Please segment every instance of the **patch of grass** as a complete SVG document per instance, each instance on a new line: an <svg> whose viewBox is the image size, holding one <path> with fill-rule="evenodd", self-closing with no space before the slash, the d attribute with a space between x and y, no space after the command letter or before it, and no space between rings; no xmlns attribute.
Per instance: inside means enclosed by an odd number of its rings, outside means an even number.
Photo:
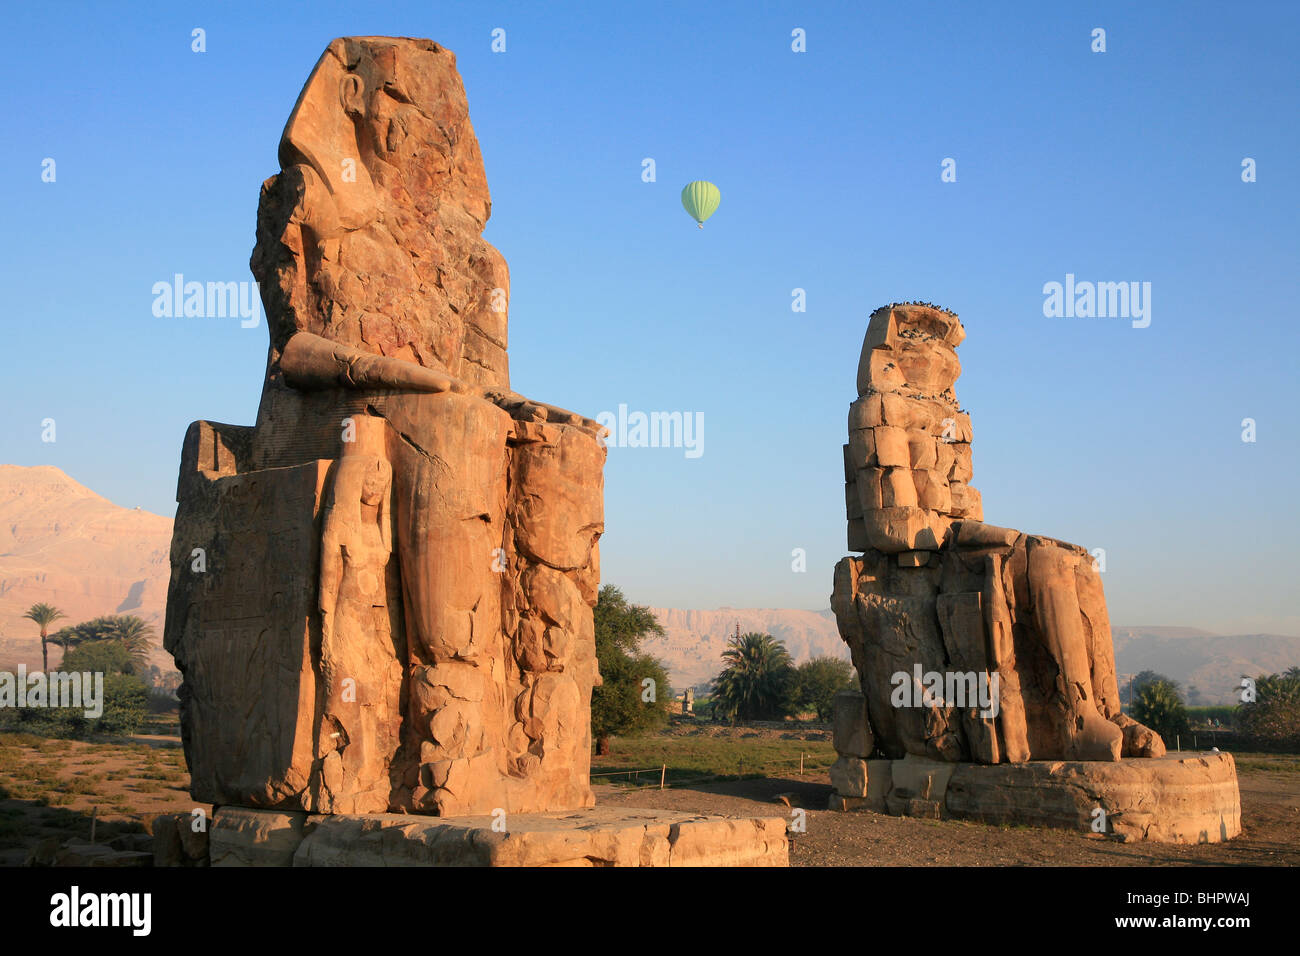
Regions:
<svg viewBox="0 0 1300 956"><path fill-rule="evenodd" d="M58 775L56 766L38 767L38 774L32 778L32 785L51 791L63 791L68 785L70 781Z"/></svg>
<svg viewBox="0 0 1300 956"><path fill-rule="evenodd" d="M4 789L6 799L28 800L33 798L42 791L27 780L11 780L6 782Z"/></svg>
<svg viewBox="0 0 1300 956"><path fill-rule="evenodd" d="M1267 772L1300 773L1300 755L1252 753L1234 755L1236 766L1239 771Z"/></svg>
<svg viewBox="0 0 1300 956"><path fill-rule="evenodd" d="M17 780L36 780L41 779L44 775L44 769L39 765L29 761L25 761L20 763L11 769L12 777Z"/></svg>
<svg viewBox="0 0 1300 956"><path fill-rule="evenodd" d="M84 774L72 778L64 783L64 792L71 794L94 794L96 790L96 785L101 782L103 778L101 774Z"/></svg>
<svg viewBox="0 0 1300 956"><path fill-rule="evenodd" d="M72 742L66 739L54 738L44 738L39 740L33 745L35 749L42 753L58 753L72 749Z"/></svg>
<svg viewBox="0 0 1300 956"><path fill-rule="evenodd" d="M719 776L794 776L798 774L800 753L804 755L804 773L825 771L836 758L832 744L821 741L796 741L776 739L750 739L740 740L712 737L649 736L642 738L611 738L611 754L592 758L592 774L632 768L643 769L667 765L667 782L671 784ZM659 785L659 773L652 772L639 774L635 783ZM596 782L629 783L634 779L627 776L595 777Z"/></svg>

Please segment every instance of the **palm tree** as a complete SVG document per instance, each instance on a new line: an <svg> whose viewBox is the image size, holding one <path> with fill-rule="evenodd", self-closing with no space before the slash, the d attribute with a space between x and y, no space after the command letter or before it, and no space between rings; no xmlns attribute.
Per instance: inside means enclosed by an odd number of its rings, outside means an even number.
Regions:
<svg viewBox="0 0 1300 956"><path fill-rule="evenodd" d="M144 673L147 668L147 655L155 633L151 626L138 617L131 615L125 615L117 618L113 636L120 640L130 653L134 663L134 670L137 675Z"/></svg>
<svg viewBox="0 0 1300 956"><path fill-rule="evenodd" d="M791 658L784 644L767 634L752 632L730 638L727 649L722 656L724 669L713 682L714 712L722 717L750 719L781 718L789 708L793 670Z"/></svg>
<svg viewBox="0 0 1300 956"><path fill-rule="evenodd" d="M139 676L147 671L147 660L149 649L156 635L153 627L138 617L131 615L106 615L62 629L51 637L51 641L62 644L65 655L69 647L75 647L99 641L113 640L122 643L132 657L132 670Z"/></svg>
<svg viewBox="0 0 1300 956"><path fill-rule="evenodd" d="M1132 717L1166 738L1187 733L1189 728L1183 703L1174 682L1166 680L1157 680L1141 685L1132 706Z"/></svg>
<svg viewBox="0 0 1300 956"><path fill-rule="evenodd" d="M1252 702L1240 704L1237 708L1237 725L1247 733L1255 736L1274 738L1294 738L1300 731L1300 671L1293 667L1280 674L1261 675L1255 678L1256 699Z"/></svg>
<svg viewBox="0 0 1300 956"><path fill-rule="evenodd" d="M34 604L22 617L31 620L39 626L43 664L41 669L48 672L48 629L50 624L65 617L64 613L50 605L43 603Z"/></svg>

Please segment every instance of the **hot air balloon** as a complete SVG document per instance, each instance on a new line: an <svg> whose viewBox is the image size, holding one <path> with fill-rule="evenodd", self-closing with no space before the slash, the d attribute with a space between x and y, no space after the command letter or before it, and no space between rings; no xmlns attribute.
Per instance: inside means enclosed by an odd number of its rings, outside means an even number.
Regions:
<svg viewBox="0 0 1300 956"><path fill-rule="evenodd" d="M705 181L693 181L684 187L681 194L681 201L684 208L699 224L699 228L703 229L703 224L717 209L720 203L720 191L713 183Z"/></svg>

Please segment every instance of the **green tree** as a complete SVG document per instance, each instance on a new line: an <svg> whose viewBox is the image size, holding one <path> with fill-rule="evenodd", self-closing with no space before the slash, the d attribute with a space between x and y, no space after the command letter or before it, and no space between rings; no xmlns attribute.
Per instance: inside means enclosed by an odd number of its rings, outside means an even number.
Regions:
<svg viewBox="0 0 1300 956"><path fill-rule="evenodd" d="M63 646L65 657L71 648L93 642L117 640L128 650L133 662L131 673L144 674L148 670L147 657L155 635L153 627L135 615L106 615L60 630L51 639Z"/></svg>
<svg viewBox="0 0 1300 956"><path fill-rule="evenodd" d="M711 689L714 700L714 714L723 719L780 719L790 711L793 705L794 670L789 653L783 643L767 634L752 632L730 638L727 649L722 655L724 670L714 679Z"/></svg>
<svg viewBox="0 0 1300 956"><path fill-rule="evenodd" d="M1162 682L1171 686L1177 691L1180 685L1175 681L1165 675L1150 669L1140 672L1132 678L1131 685L1135 691L1139 690L1145 685Z"/></svg>
<svg viewBox="0 0 1300 956"><path fill-rule="evenodd" d="M793 679L793 700L801 710L815 710L818 721L827 721L832 717L834 695L839 691L851 686L853 682L853 668L847 661L829 656L821 656L804 662L795 668Z"/></svg>
<svg viewBox="0 0 1300 956"><path fill-rule="evenodd" d="M1238 705L1235 722L1237 727L1244 732L1255 736L1276 739L1300 736L1300 668L1293 667L1281 674L1261 675L1255 678L1256 701Z"/></svg>
<svg viewBox="0 0 1300 956"><path fill-rule="evenodd" d="M1167 740L1172 740L1176 734L1187 734L1189 727L1183 702L1174 683L1167 680L1155 680L1146 682L1137 688L1131 710L1132 717L1155 731Z"/></svg>
<svg viewBox="0 0 1300 956"><path fill-rule="evenodd" d="M72 648L64 656L59 668L66 672L77 672L103 675L103 713L97 718L86 718L84 710L76 708L29 707L18 710L5 720L5 727L52 737L82 737L89 733L125 735L138 733L148 713L148 685L132 673L134 662L130 652L121 639L107 639L88 642Z"/></svg>
<svg viewBox="0 0 1300 956"><path fill-rule="evenodd" d="M124 735L138 733L148 713L148 687L140 678L130 674L105 674L104 693L104 708L101 717L91 723L92 729L98 733Z"/></svg>
<svg viewBox="0 0 1300 956"><path fill-rule="evenodd" d="M603 684L593 690L591 706L592 731L598 755L609 754L610 737L616 735L631 736L652 730L666 723L673 697L667 673L660 661L639 651L642 640L651 634L662 635L664 631L648 608L629 604L619 587L606 585L601 587L594 613L596 652Z"/></svg>
<svg viewBox="0 0 1300 956"><path fill-rule="evenodd" d="M32 606L23 616L37 624L40 630L40 636L42 656L42 670L48 673L48 629L50 624L65 617L63 612L46 603L39 603Z"/></svg>
<svg viewBox="0 0 1300 956"><path fill-rule="evenodd" d="M63 671L100 672L107 674L131 674L134 662L131 654L123 642L114 639L87 642L73 648L66 653L60 666Z"/></svg>

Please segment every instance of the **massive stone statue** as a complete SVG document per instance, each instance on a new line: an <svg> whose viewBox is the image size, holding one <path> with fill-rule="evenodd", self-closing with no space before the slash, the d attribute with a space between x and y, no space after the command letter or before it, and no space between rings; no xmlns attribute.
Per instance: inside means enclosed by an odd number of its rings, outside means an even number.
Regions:
<svg viewBox="0 0 1300 956"><path fill-rule="evenodd" d="M908 754L940 761L992 764L1036 760L1118 761L1122 756L1160 756L1166 751L1159 735L1122 714L1105 600L1093 557L1083 547L984 523L980 495L972 488L971 423L952 390L961 368L955 350L966 334L956 314L928 305L896 304L875 310L866 333L857 376L858 397L849 410L849 443L844 447L849 548L862 554L842 559L836 567L832 603L841 635L850 648L865 700L855 749L897 760Z"/></svg>
<svg viewBox="0 0 1300 956"><path fill-rule="evenodd" d="M589 700L598 677L591 610L598 590L604 450L595 421L511 392L507 364L508 269L502 255L481 237L491 209L485 173L453 54L428 40L363 37L334 40L320 58L289 119L279 147L280 171L262 186L252 261L269 324L270 346L257 423L252 428L197 421L186 434L180 473L165 640L182 673L182 727L195 798L219 804L321 813L523 814L589 806Z"/></svg>

